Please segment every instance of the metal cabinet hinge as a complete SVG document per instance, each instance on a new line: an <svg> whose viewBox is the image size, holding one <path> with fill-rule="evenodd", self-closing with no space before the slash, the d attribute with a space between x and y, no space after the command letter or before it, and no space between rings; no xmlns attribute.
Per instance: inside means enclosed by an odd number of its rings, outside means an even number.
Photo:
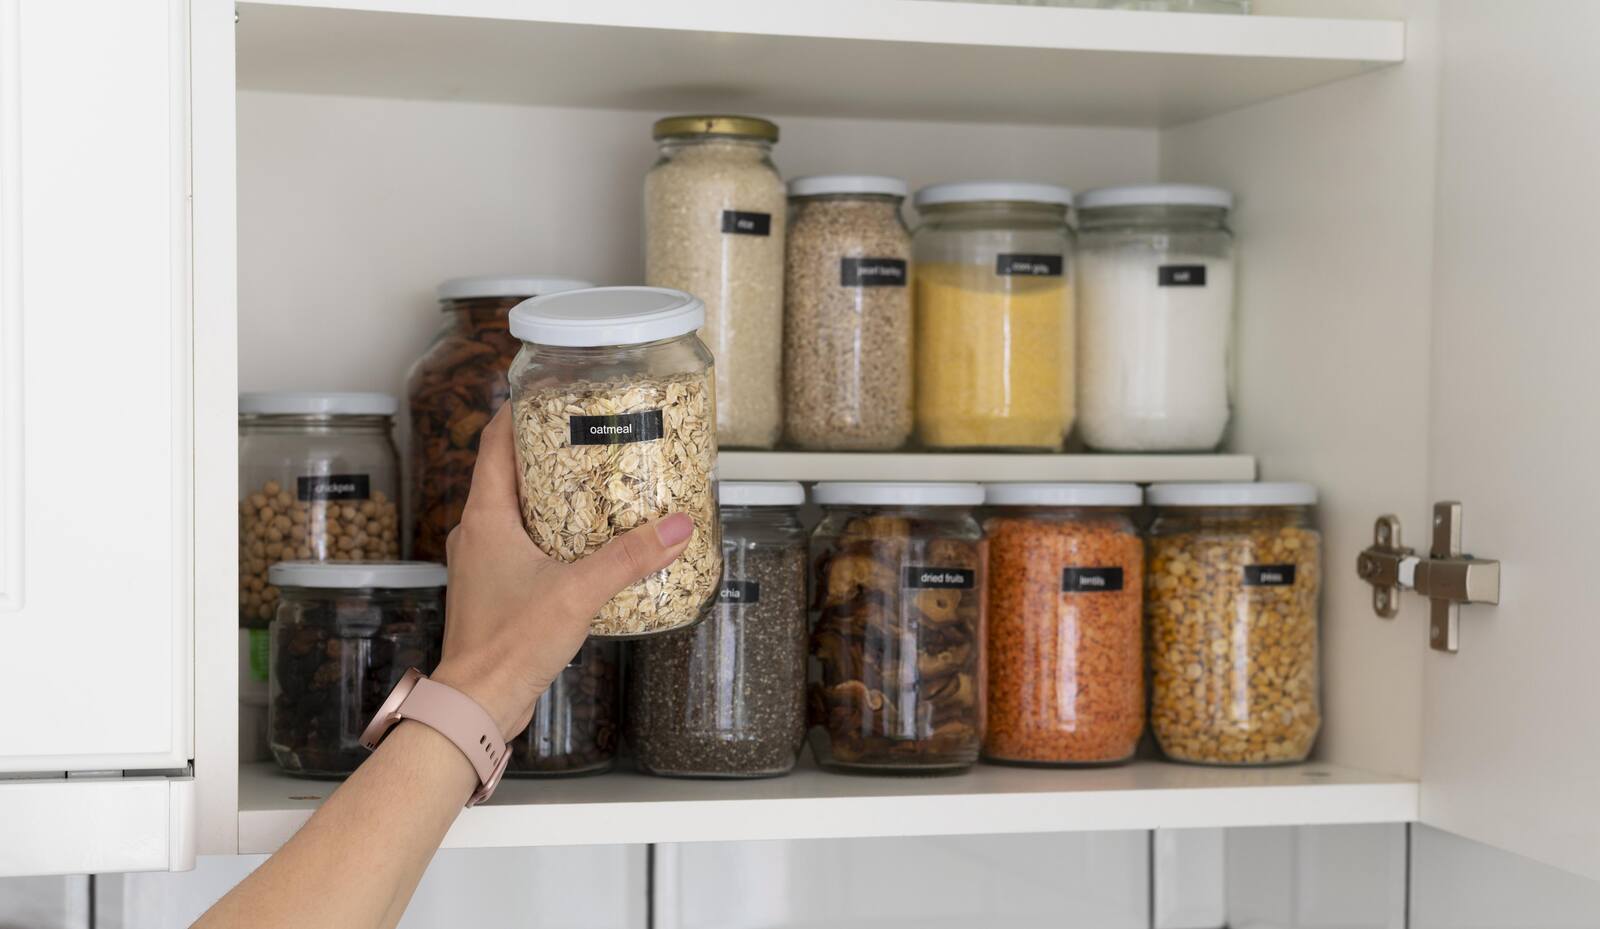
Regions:
<svg viewBox="0 0 1600 929"><path fill-rule="evenodd" d="M1464 604L1482 603L1498 604L1500 592L1500 564L1497 560L1481 559L1461 554L1462 505L1454 500L1434 504L1432 542L1428 558L1421 558L1402 543L1400 521L1395 515L1385 515L1376 520L1373 545L1359 553L1356 573L1373 586L1373 610L1382 618L1398 616L1401 591L1411 588L1431 600L1429 644L1436 650L1454 653L1459 649L1459 607Z"/></svg>

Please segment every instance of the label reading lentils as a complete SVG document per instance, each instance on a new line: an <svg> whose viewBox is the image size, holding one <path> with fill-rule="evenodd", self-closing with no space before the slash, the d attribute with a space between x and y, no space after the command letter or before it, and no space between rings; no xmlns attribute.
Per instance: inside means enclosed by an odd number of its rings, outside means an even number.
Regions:
<svg viewBox="0 0 1600 929"><path fill-rule="evenodd" d="M297 496L300 501L334 501L366 499L370 497L370 477L365 474L344 474L340 475L308 476L297 477Z"/></svg>
<svg viewBox="0 0 1600 929"><path fill-rule="evenodd" d="M1277 565L1246 565L1243 569L1243 587L1268 587L1291 586L1295 583L1296 573L1296 566L1292 564L1281 564Z"/></svg>
<svg viewBox="0 0 1600 929"><path fill-rule="evenodd" d="M903 586L907 589L972 589L975 585L975 570L964 568L917 566L904 567Z"/></svg>
<svg viewBox="0 0 1600 929"><path fill-rule="evenodd" d="M760 601L760 582L747 580L724 580L721 584L718 594L718 603L725 605L751 605Z"/></svg>
<svg viewBox="0 0 1600 929"><path fill-rule="evenodd" d="M652 441L664 436L664 418L660 408L635 413L611 415L574 415L569 417L570 444L574 446L621 444Z"/></svg>
<svg viewBox="0 0 1600 929"><path fill-rule="evenodd" d="M1061 591L1068 593L1082 593L1120 591L1124 586L1124 573L1122 567L1069 567L1063 569Z"/></svg>
<svg viewBox="0 0 1600 929"><path fill-rule="evenodd" d="M760 236L769 236L771 228L771 215L766 213L725 210L722 214L722 233L727 234L736 234Z"/></svg>
<svg viewBox="0 0 1600 929"><path fill-rule="evenodd" d="M884 258L847 258L841 258L841 286L848 287L889 286L894 287L904 287L907 282L907 263L904 259Z"/></svg>
<svg viewBox="0 0 1600 929"><path fill-rule="evenodd" d="M1158 269L1158 287L1177 287L1182 286L1205 287L1207 283L1207 269L1205 265L1160 265Z"/></svg>
<svg viewBox="0 0 1600 929"><path fill-rule="evenodd" d="M996 274L1000 276L1025 276L1062 277L1064 264L1062 255L1029 254L1010 254L1002 253L997 256L996 265Z"/></svg>

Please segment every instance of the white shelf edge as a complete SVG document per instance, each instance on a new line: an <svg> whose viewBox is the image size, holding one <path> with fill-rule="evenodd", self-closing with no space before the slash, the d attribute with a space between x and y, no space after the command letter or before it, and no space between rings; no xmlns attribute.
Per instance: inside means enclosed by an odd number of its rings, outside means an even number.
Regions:
<svg viewBox="0 0 1600 929"><path fill-rule="evenodd" d="M1170 481L1250 481L1256 479L1256 458L1245 455L998 454L762 452L726 451L719 453L718 477L727 480L934 480L957 481L1063 481L1147 483Z"/></svg>

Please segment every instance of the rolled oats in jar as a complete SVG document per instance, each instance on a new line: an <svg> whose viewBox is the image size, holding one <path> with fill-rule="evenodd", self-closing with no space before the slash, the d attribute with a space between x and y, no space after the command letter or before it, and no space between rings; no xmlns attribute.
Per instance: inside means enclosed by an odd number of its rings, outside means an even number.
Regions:
<svg viewBox="0 0 1600 929"><path fill-rule="evenodd" d="M1317 498L1315 487L1297 483L1254 483L1246 484L1157 484L1147 494L1157 516L1148 533L1146 604L1152 686L1151 727L1163 752L1173 760L1224 765L1257 765L1305 761L1320 728L1318 638L1321 538L1310 517Z"/></svg>

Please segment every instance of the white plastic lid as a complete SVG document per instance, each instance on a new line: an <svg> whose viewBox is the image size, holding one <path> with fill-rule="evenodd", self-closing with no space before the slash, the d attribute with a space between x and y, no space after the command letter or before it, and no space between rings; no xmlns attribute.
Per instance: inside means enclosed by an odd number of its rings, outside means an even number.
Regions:
<svg viewBox="0 0 1600 929"><path fill-rule="evenodd" d="M1077 204L1079 211L1107 207L1146 205L1199 206L1232 209L1234 198L1230 192L1216 187L1186 184L1149 184L1100 188L1085 192L1079 196Z"/></svg>
<svg viewBox="0 0 1600 929"><path fill-rule="evenodd" d="M509 319L510 332L523 341L545 345L567 347L589 347L640 344L694 332L703 326L705 317L704 305L698 298L678 290L637 286L581 289L530 299L512 309Z"/></svg>
<svg viewBox="0 0 1600 929"><path fill-rule="evenodd" d="M822 482L813 488L813 501L821 505L918 505L941 506L975 506L983 503L984 495L982 486L974 483L938 482Z"/></svg>
<svg viewBox="0 0 1600 929"><path fill-rule="evenodd" d="M268 583L275 586L334 589L386 588L395 589L445 587L447 582L447 571L445 565L429 562L409 561L337 562L287 561L271 565L268 570Z"/></svg>
<svg viewBox="0 0 1600 929"><path fill-rule="evenodd" d="M907 196L908 186L904 180L895 177L868 175L820 175L796 178L788 181L788 194L792 197L801 197L832 194L849 194L882 195L902 197Z"/></svg>
<svg viewBox="0 0 1600 929"><path fill-rule="evenodd" d="M804 490L799 482L775 481L725 481L718 484L719 504L723 506L800 506L804 501Z"/></svg>
<svg viewBox="0 0 1600 929"><path fill-rule="evenodd" d="M1150 485L1146 495L1147 501L1154 506L1224 507L1229 506L1303 506L1316 505L1318 498L1317 490L1312 484L1293 482L1259 482L1255 483L1171 483Z"/></svg>
<svg viewBox="0 0 1600 929"><path fill-rule="evenodd" d="M986 504L994 506L1077 506L1136 507L1142 503L1143 493L1139 485L1122 483L991 483L984 485Z"/></svg>
<svg viewBox="0 0 1600 929"><path fill-rule="evenodd" d="M239 395L238 410L241 415L369 415L392 416L399 410L397 397L382 393L285 391L243 393Z"/></svg>
<svg viewBox="0 0 1600 929"><path fill-rule="evenodd" d="M1067 188L1056 185L1032 182L995 180L983 180L938 184L925 187L916 192L914 202L917 207L950 203L993 201L1026 202L1061 205L1069 207L1073 206L1073 193Z"/></svg>
<svg viewBox="0 0 1600 929"><path fill-rule="evenodd" d="M536 275L491 275L487 276L459 277L447 280L438 286L437 292L439 300L455 300L481 298L512 297L528 298L573 290L594 287L592 282L567 277Z"/></svg>

